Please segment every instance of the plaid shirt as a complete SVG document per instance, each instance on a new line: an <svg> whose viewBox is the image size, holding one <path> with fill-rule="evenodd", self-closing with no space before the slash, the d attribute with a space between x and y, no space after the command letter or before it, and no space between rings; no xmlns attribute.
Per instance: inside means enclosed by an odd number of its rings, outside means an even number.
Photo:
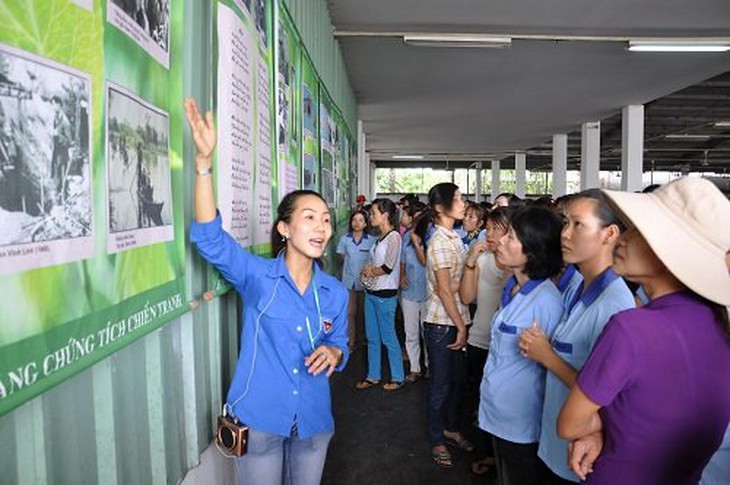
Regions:
<svg viewBox="0 0 730 485"><path fill-rule="evenodd" d="M455 231L436 225L435 230L428 243L427 254L427 298L425 303L423 321L436 324L447 325L454 325L436 292L436 270L448 268L451 281L456 283L460 282L467 254L467 250L460 237ZM461 302L457 291L454 295L455 303L465 325L470 325L470 319L468 307Z"/></svg>

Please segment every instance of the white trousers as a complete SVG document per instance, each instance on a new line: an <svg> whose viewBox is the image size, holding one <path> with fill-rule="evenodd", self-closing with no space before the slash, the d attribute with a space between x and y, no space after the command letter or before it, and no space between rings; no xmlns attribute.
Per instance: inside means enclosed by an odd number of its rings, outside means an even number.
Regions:
<svg viewBox="0 0 730 485"><path fill-rule="evenodd" d="M402 298L400 300L404 323L406 353L410 362L410 372L417 373L421 373L421 362L420 364L421 349L420 340L422 332L422 319L421 321L423 303ZM427 355L425 360L427 361Z"/></svg>

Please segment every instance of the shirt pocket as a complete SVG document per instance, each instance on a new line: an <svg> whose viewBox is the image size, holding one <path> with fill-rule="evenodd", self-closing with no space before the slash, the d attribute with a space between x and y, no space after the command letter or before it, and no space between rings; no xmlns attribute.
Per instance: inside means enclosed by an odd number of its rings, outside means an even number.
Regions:
<svg viewBox="0 0 730 485"><path fill-rule="evenodd" d="M517 326L509 324L501 320L496 326L493 332L493 340L490 346L490 352L494 351L499 359L513 359L520 356L518 344L521 328Z"/></svg>
<svg viewBox="0 0 730 485"><path fill-rule="evenodd" d="M271 296L264 298L255 305L254 330L254 336L257 332L261 333L255 338L259 339L259 345L263 336L277 347L285 345L288 339L292 344L297 338L297 336L306 336L306 329L303 316L299 316L294 310L291 305L285 305L275 298L270 302Z"/></svg>

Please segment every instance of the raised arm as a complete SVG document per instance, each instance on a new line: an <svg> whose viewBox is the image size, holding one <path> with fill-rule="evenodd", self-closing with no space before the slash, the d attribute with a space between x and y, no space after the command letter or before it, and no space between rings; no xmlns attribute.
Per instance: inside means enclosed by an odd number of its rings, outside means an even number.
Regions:
<svg viewBox="0 0 730 485"><path fill-rule="evenodd" d="M461 301L465 304L469 304L474 302L477 296L479 273L479 269L476 263L479 256L486 248L486 243L483 241L477 241L471 248L467 257L462 275L459 291Z"/></svg>
<svg viewBox="0 0 730 485"><path fill-rule="evenodd" d="M196 102L191 98L185 98L185 105L186 114L196 148L196 175L194 196L195 218L198 223L205 223L214 220L216 216L216 204L211 173L212 163L212 155L216 145L217 137L213 116L211 112L207 112L204 119L200 114Z"/></svg>
<svg viewBox="0 0 730 485"><path fill-rule="evenodd" d="M212 155L216 145L217 135L212 113L208 112L203 119L194 100L188 97L185 101L186 114L196 147L196 176L194 192L194 222L191 228L191 241L196 245L201 256L218 269L224 277L242 292L248 279L249 266L254 257L245 250L227 233L221 227L221 222L208 224L217 220L217 211L211 171Z"/></svg>

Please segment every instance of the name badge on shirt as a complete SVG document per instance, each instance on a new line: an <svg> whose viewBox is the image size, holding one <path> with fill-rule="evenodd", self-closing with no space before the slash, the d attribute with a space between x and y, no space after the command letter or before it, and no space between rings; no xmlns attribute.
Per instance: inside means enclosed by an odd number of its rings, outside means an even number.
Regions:
<svg viewBox="0 0 730 485"><path fill-rule="evenodd" d="M323 327L325 333L329 333L333 328L333 323L332 321L327 319L323 319L322 321Z"/></svg>
<svg viewBox="0 0 730 485"><path fill-rule="evenodd" d="M570 343L560 341L556 341L552 344L556 351L566 354L572 354L573 352L573 345Z"/></svg>
<svg viewBox="0 0 730 485"><path fill-rule="evenodd" d="M517 326L509 325L508 325L503 322L501 322L498 328L504 333L515 335L517 334Z"/></svg>

